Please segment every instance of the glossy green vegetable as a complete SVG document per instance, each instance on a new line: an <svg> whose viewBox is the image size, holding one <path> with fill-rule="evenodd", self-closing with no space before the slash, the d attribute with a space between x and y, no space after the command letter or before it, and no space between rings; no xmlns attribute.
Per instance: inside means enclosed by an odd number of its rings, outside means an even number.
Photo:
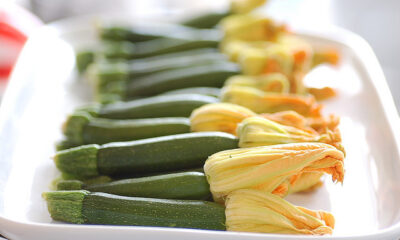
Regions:
<svg viewBox="0 0 400 240"><path fill-rule="evenodd" d="M199 66L183 69L166 71L161 73L149 75L136 80L129 83L126 90L127 91L126 95L128 99L137 96L149 96L159 94L167 91L191 87L214 87L218 88L222 87L226 79L233 75L240 74L239 67L235 64L226 62L220 62L222 63Z"/></svg>
<svg viewBox="0 0 400 240"><path fill-rule="evenodd" d="M193 17L182 22L183 25L195 28L212 28L216 26L222 19L230 14L230 12L226 11L224 12L212 12L197 16Z"/></svg>
<svg viewBox="0 0 400 240"><path fill-rule="evenodd" d="M114 81L125 81L134 80L137 78L156 73L168 70L189 68L195 66L221 62L222 61L226 61L226 56L215 51L215 49L196 49L198 50L185 51L180 54L165 54L170 56L170 58L157 58L153 57L149 59L134 60L129 62L125 61L111 62L101 62L92 65L89 71L89 76L95 82L97 87L101 86Z"/></svg>
<svg viewBox="0 0 400 240"><path fill-rule="evenodd" d="M78 191L63 191L47 192L43 193L43 197L47 202L48 209L52 218L56 220L80 224L123 225L153 226L166 227L188 228L221 230L225 230L225 208L217 203L195 200L173 200L149 198L129 197L125 197L104 193L91 193L84 190Z"/></svg>
<svg viewBox="0 0 400 240"><path fill-rule="evenodd" d="M211 87L220 88L229 77L233 75L239 74L240 70L236 64L227 62L223 62L215 64L210 64L199 66L195 66L183 69L165 71L145 76L134 80L135 81L121 82L115 82L111 83L105 87L99 89L99 93L100 99L104 99L104 96L112 96L118 100L128 100L140 97L157 95L168 91L186 88L197 87Z"/></svg>
<svg viewBox="0 0 400 240"><path fill-rule="evenodd" d="M195 37L199 30L195 29L176 24L165 24L161 25L157 24L153 24L151 25L135 25L131 26L127 25L102 25L99 29L99 37L104 40L122 41L139 42L147 41L156 39L161 38L166 38L176 36L185 36L189 37L192 33Z"/></svg>
<svg viewBox="0 0 400 240"><path fill-rule="evenodd" d="M179 170L204 166L203 165L207 157L217 152L238 147L238 139L234 136L230 134L219 132L197 132L159 137L127 142L119 142L102 145L86 145L57 152L54 158L55 164L60 171L77 176L88 177L102 175L114 176L141 173L149 173Z"/></svg>
<svg viewBox="0 0 400 240"><path fill-rule="evenodd" d="M219 99L214 97L197 94L183 94L179 95L170 95L150 97L126 102L121 102L105 105L96 105L83 108L77 111L84 111L101 118L118 119L132 119L147 118L170 117L189 117L193 110L205 104L219 102Z"/></svg>
<svg viewBox="0 0 400 240"><path fill-rule="evenodd" d="M217 48L221 39L221 35L218 31L212 30L207 30L208 33L204 32L200 35L193 38L161 38L139 43L123 42L122 41L116 42L111 42L103 46L102 52L106 58L114 59L118 58L123 59L135 59L171 53L203 48Z"/></svg>
<svg viewBox="0 0 400 240"><path fill-rule="evenodd" d="M174 173L137 178L126 179L99 184L86 184L77 180L73 180L59 181L57 185L57 190L87 190L93 192L102 192L124 196L145 197L171 199L179 199L206 200L210 198L211 194L209 189L209 185L204 174L199 172L182 172L178 173Z"/></svg>
<svg viewBox="0 0 400 240"><path fill-rule="evenodd" d="M92 51L86 50L88 51L82 51L77 54L76 59L76 63L78 71L81 74L85 72L87 68L95 59L95 53Z"/></svg>
<svg viewBox="0 0 400 240"><path fill-rule="evenodd" d="M171 38L175 38L196 39L205 35L209 35L215 32L214 30L210 30L194 28L177 24L151 24L139 25L137 24L132 26L126 25L112 25L108 26L104 25L99 28L99 37L104 40L121 41L129 41L134 43L158 39L161 38L166 39Z"/></svg>
<svg viewBox="0 0 400 240"><path fill-rule="evenodd" d="M69 116L63 127L63 131L67 141L72 145L79 146L79 145L95 143L101 144L118 141L128 141L163 136L190 132L190 123L189 119L180 117L162 118L133 119L125 120L120 120L97 118L91 116L87 113L82 112L78 112Z"/></svg>
<svg viewBox="0 0 400 240"><path fill-rule="evenodd" d="M185 88L176 90L172 90L164 93L161 95L168 95L187 94L198 94L216 97L219 98L220 94L220 88L208 87L195 87L191 88Z"/></svg>

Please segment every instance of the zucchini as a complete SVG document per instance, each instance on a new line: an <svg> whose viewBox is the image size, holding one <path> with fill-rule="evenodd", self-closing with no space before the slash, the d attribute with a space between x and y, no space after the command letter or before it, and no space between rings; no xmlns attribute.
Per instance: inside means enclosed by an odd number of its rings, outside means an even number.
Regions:
<svg viewBox="0 0 400 240"><path fill-rule="evenodd" d="M56 220L79 224L124 225L188 228L218 230L225 230L225 208L217 203L195 200L175 200L148 198L130 197L126 197L103 193L91 193L84 190L78 191L64 191L46 192L42 194L43 198L47 201L48 210L52 218Z"/></svg>
<svg viewBox="0 0 400 240"><path fill-rule="evenodd" d="M135 43L153 40L162 38L164 39L173 38L196 39L205 35L217 34L217 31L208 29L198 29L176 24L161 25L157 24L158 25L153 24L153 25L142 26L138 25L134 26L121 25L107 26L102 26L99 30L99 35L100 39L106 40L117 41L127 41Z"/></svg>
<svg viewBox="0 0 400 240"><path fill-rule="evenodd" d="M189 119L180 117L168 118L156 118L138 119L120 120L96 118L82 112L78 112L69 116L63 127L63 131L67 141L72 145L78 146L80 145L94 143L101 144L118 141L127 141L162 136L184 133L190 132L190 123Z"/></svg>
<svg viewBox="0 0 400 240"><path fill-rule="evenodd" d="M141 64L143 66L150 64L161 62L161 64L171 60L172 59L184 58L192 56L195 56L204 54L215 53L219 53L217 48L202 48L200 49L196 49L179 52L176 52L154 56L144 58L136 59L128 61L129 65Z"/></svg>
<svg viewBox="0 0 400 240"><path fill-rule="evenodd" d="M186 52L192 52L179 56L171 56L171 58L165 59L165 58L149 60L134 60L130 62L107 62L97 63L91 66L91 69L88 76L95 80L93 81L98 85L102 86L113 81L128 81L129 79L133 80L140 77L168 70L188 68L188 67L213 63L220 62L228 59L224 55L207 49L205 50L192 50Z"/></svg>
<svg viewBox="0 0 400 240"><path fill-rule="evenodd" d="M144 197L170 199L206 200L210 198L211 194L209 189L209 185L204 174L199 172L182 172L176 173L159 175L146 177L126 179L99 184L85 184L81 181L75 180L59 181L57 184L57 190L87 190L93 192L101 192L119 195L121 196Z"/></svg>
<svg viewBox="0 0 400 240"><path fill-rule="evenodd" d="M55 163L58 169L62 172L77 176L88 177L103 175L114 176L141 173L149 173L178 170L203 166L207 157L217 152L238 147L238 139L234 136L230 134L219 132L196 132L166 136L126 142L119 142L102 145L85 145L57 152L54 158Z"/></svg>
<svg viewBox="0 0 400 240"><path fill-rule="evenodd" d="M192 33L195 34L199 30L179 25L169 24L160 26L156 25L146 26L135 25L137 26L119 25L110 25L108 26L104 25L99 28L99 37L104 40L121 41L140 42L152 40L159 38L172 37L173 34L178 35L187 33L188 34Z"/></svg>
<svg viewBox="0 0 400 240"><path fill-rule="evenodd" d="M220 94L220 88L206 87L196 87L192 88L185 88L176 90L172 90L164 93L161 95L167 95L186 94L198 94L216 97L219 98Z"/></svg>
<svg viewBox="0 0 400 240"><path fill-rule="evenodd" d="M212 28L216 26L223 18L229 15L230 15L230 11L226 11L222 12L212 12L201 15L196 16L186 20L182 22L182 25L195 28Z"/></svg>
<svg viewBox="0 0 400 240"><path fill-rule="evenodd" d="M150 96L173 90L192 87L214 87L219 88L223 86L226 79L232 76L240 73L238 66L236 64L226 62L224 63L212 64L201 66L196 66L184 69L172 70L149 75L135 80L128 83L125 95L127 99L130 99L139 96Z"/></svg>
<svg viewBox="0 0 400 240"><path fill-rule="evenodd" d="M85 72L89 65L95 61L95 54L93 51L88 50L79 52L78 53L76 56L76 65L79 73L82 74Z"/></svg>
<svg viewBox="0 0 400 240"><path fill-rule="evenodd" d="M154 56L170 53L177 52L185 51L194 49L207 48L217 48L221 39L220 33L218 32L210 31L209 34L204 34L199 36L195 38L162 38L139 43L123 42L110 42L104 45L102 50L102 54L107 58L112 59L135 59Z"/></svg>
<svg viewBox="0 0 400 240"><path fill-rule="evenodd" d="M94 106L91 110L90 107L77 111L86 111L97 117L113 119L131 119L146 118L169 117L189 117L193 110L205 104L219 102L218 98L197 94L183 94L179 95L174 95L158 96L123 102L119 102L111 104L99 106L99 107Z"/></svg>

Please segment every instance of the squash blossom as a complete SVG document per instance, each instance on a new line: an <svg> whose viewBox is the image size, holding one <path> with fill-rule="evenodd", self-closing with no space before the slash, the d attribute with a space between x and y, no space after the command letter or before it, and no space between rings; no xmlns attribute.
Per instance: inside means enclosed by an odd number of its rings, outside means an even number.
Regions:
<svg viewBox="0 0 400 240"><path fill-rule="evenodd" d="M290 194L298 192L310 192L318 188L323 185L323 181L322 183L321 178L323 176L323 172L304 172L297 176L292 177L292 182L289 189L288 190L287 194Z"/></svg>
<svg viewBox="0 0 400 240"><path fill-rule="evenodd" d="M200 107L193 111L190 117L191 131L195 132L206 131L220 131L230 133L236 135L236 130L237 126L242 120L252 116L256 116L256 114L250 110L244 107L238 105L227 103L211 103Z"/></svg>
<svg viewBox="0 0 400 240"><path fill-rule="evenodd" d="M308 132L324 133L328 129L332 131L336 131L340 121L339 117L332 114L327 117L320 116L316 117L305 117L301 115L294 111L288 110L290 111L284 111L273 113L264 113L259 115L262 117L284 125L291 126L301 129Z"/></svg>
<svg viewBox="0 0 400 240"><path fill-rule="evenodd" d="M279 44L272 44L272 45L264 49L255 48L255 47L245 49L245 51L240 52L237 59L242 71L246 75L257 75L273 73L281 73L289 77L293 74L294 62L293 58L290 54L285 47Z"/></svg>
<svg viewBox="0 0 400 240"><path fill-rule="evenodd" d="M316 117L309 117L307 118L293 111L284 111L270 114L262 114L259 116L287 126L292 126L301 130L321 136L320 141L334 146L338 149L345 153L344 148L341 143L341 135L340 131L338 127L340 121L339 117L332 114L327 117L320 116Z"/></svg>
<svg viewBox="0 0 400 240"><path fill-rule="evenodd" d="M321 116L320 112L322 105L318 104L313 96L301 96L292 94L267 93L252 87L234 86L227 86L222 89L221 96L221 101L243 106L257 113L273 113L283 111L292 110L304 116L311 117L317 117Z"/></svg>
<svg viewBox="0 0 400 240"><path fill-rule="evenodd" d="M289 92L289 86L290 88L289 82L286 76L280 73L272 73L268 74L256 76L236 75L229 78L225 81L225 86L239 86L252 87L266 92L287 93Z"/></svg>
<svg viewBox="0 0 400 240"><path fill-rule="evenodd" d="M254 232L284 234L301 234L318 235L331 234L333 230L335 222L334 218L332 214L324 211L315 211L293 205L285 200L273 194L251 189L242 189L231 192L228 196L225 203L226 207L225 213L226 217L226 226L228 231Z"/></svg>
<svg viewBox="0 0 400 240"><path fill-rule="evenodd" d="M311 172L326 173L332 175L332 180L342 182L344 175L344 168L343 164L344 154L333 146L322 143L293 143L291 144L286 144L256 147L250 148L242 148L218 152L210 156L205 163L204 170L207 177L214 200L218 202L223 202L227 195L234 190L249 188L261 190L265 192L272 193L282 196L286 195L291 187L300 177L303 172Z"/></svg>
<svg viewBox="0 0 400 240"><path fill-rule="evenodd" d="M300 129L290 126L282 125L273 121L269 120L265 118L255 116L244 119L238 126L237 130L237 134L239 138L239 147L243 148L247 147L264 146L271 145L288 143L307 142L321 142L329 144L336 146L340 145L340 139L336 139L334 135L326 133L321 135L304 131Z"/></svg>
<svg viewBox="0 0 400 240"><path fill-rule="evenodd" d="M222 29L224 33L224 39L228 40L235 39L233 40L254 41L276 41L281 33L286 32L286 26L278 23L271 19L256 15L248 14L236 14L225 17L220 23Z"/></svg>

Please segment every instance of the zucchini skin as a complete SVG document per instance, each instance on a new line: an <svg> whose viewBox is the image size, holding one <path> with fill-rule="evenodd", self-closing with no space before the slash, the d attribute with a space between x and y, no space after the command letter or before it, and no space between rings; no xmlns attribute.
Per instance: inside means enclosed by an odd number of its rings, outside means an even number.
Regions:
<svg viewBox="0 0 400 240"><path fill-rule="evenodd" d="M196 87L214 87L219 88L223 86L226 79L227 79L231 76L239 74L240 70L236 64L227 62L223 63L211 64L200 66L196 66L188 68L175 70L166 71L159 73L149 75L135 80L128 83L125 96L129 99L139 96L150 96L163 93L168 91L185 88Z"/></svg>
<svg viewBox="0 0 400 240"><path fill-rule="evenodd" d="M219 98L220 96L221 89L220 88L206 87L196 87L192 88L185 88L176 90L172 90L161 94L163 95L167 95L186 94L198 94L216 97Z"/></svg>
<svg viewBox="0 0 400 240"><path fill-rule="evenodd" d="M102 54L109 59L137 59L171 53L204 48L217 48L219 44L220 37L215 34L211 36L205 36L202 38L195 39L173 38L162 38L139 43L134 44L129 42L115 42L106 44L102 50Z"/></svg>
<svg viewBox="0 0 400 240"><path fill-rule="evenodd" d="M116 120L106 119L95 119L89 122L83 129L83 144L95 143L100 144L119 141L128 141L149 138L190 132L190 121L186 118L150 118L148 119Z"/></svg>
<svg viewBox="0 0 400 240"><path fill-rule="evenodd" d="M86 223L94 224L117 225L155 226L162 227L191 228L198 229L225 230L225 208L219 204L205 201L187 200L172 200L149 198L125 197L103 193L90 193L84 197L82 207L82 214L86 220Z"/></svg>
<svg viewBox="0 0 400 240"><path fill-rule="evenodd" d="M135 43L149 41L157 39L183 38L184 39L197 39L205 36L208 37L215 35L217 33L215 30L205 29L191 28L191 27L178 24L167 24L169 25L153 26L142 26L138 25L134 26L126 26L120 25L108 26L104 26L100 28L99 37L104 40L119 41L127 41Z"/></svg>
<svg viewBox="0 0 400 240"><path fill-rule="evenodd" d="M74 176L78 179L83 178L91 178L103 175L113 177L118 177L174 171L202 167L208 156L220 151L237 148L238 146L238 139L233 135L221 132L198 132L194 133L187 133L146 139L127 142L117 142L101 145L93 144L85 145L57 152L53 158L57 168L63 173Z"/></svg>
<svg viewBox="0 0 400 240"><path fill-rule="evenodd" d="M212 12L197 16L194 17L186 20L181 23L181 24L189 27L198 28L212 28L216 26L222 19L223 18L229 15L230 14L229 10L224 12Z"/></svg>
<svg viewBox="0 0 400 240"><path fill-rule="evenodd" d="M85 72L89 65L95 61L95 53L91 51L87 50L88 51L82 51L77 53L76 58L76 64L79 74L83 74Z"/></svg>
<svg viewBox="0 0 400 240"><path fill-rule="evenodd" d="M212 51L209 48L203 51L195 50L181 52L183 53L188 52L192 52L192 54L188 53L181 56L172 57L168 59L163 58L151 60L141 61L137 60L129 62L120 62L116 63L110 62L101 63L96 65L94 70L95 78L99 86L103 86L108 83L114 81L130 81L140 77L169 70L178 69L182 69L194 66L220 62L228 59L223 54Z"/></svg>
<svg viewBox="0 0 400 240"><path fill-rule="evenodd" d="M120 141L129 141L148 138L170 135L190 132L190 122L188 118L178 117L135 119L121 120L98 118L93 117L86 113L79 111L69 115L63 126L63 132L66 138L63 145L68 148L92 143L101 144Z"/></svg>
<svg viewBox="0 0 400 240"><path fill-rule="evenodd" d="M130 102L119 102L103 106L98 110L96 115L101 118L118 119L131 119L146 118L169 117L189 117L193 110L205 104L219 102L219 99L213 97L196 94L184 94L180 95L160 96L129 101Z"/></svg>
<svg viewBox="0 0 400 240"><path fill-rule="evenodd" d="M104 40L121 41L140 42L152 40L165 37L171 37L173 33L184 34L189 35L192 31L195 35L196 29L191 28L180 25L169 25L160 27L156 26L134 26L114 25L109 26L104 26L100 27L99 32L99 37Z"/></svg>
<svg viewBox="0 0 400 240"><path fill-rule="evenodd" d="M211 195L208 182L207 181L204 173L196 172L182 172L180 173L176 173L137 178L125 179L107 183L87 185L86 184L79 186L79 181L71 181L71 186L74 185L75 189L84 189L93 192L103 192L122 196L143 197L153 198L191 200L205 200L210 199Z"/></svg>
<svg viewBox="0 0 400 240"><path fill-rule="evenodd" d="M220 132L199 132L197 133L181 134L141 140L129 142L112 143L103 145L99 148L97 155L97 168L100 175L112 175L169 171L199 167L203 166L205 161L210 155L223 150L237 148L238 144L238 139L232 135Z"/></svg>

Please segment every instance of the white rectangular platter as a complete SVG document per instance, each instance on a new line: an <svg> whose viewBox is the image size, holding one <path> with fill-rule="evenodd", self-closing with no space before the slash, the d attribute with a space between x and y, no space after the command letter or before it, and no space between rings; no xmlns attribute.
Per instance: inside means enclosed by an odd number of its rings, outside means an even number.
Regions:
<svg viewBox="0 0 400 240"><path fill-rule="evenodd" d="M319 67L309 74L306 81L312 84L329 85L338 89L338 97L325 102L324 114L334 113L342 117L340 126L347 155L345 161L346 174L343 185L333 183L327 177L323 187L312 193L295 194L286 198L292 203L310 208L331 211L337 220L333 236L323 237L295 236L226 232L168 228L74 225L52 221L47 211L45 202L41 197L41 193L48 190L51 182L58 174L50 157L54 154L54 143L60 138L61 132L60 127L67 114L90 99L87 83L78 78L75 68L74 51L82 45L95 44L93 22L97 19L87 18L64 20L44 27L30 38L19 59L1 107L0 118L0 233L14 240L69 240L73 239L98 240L112 239L116 240L135 239L219 239L223 240L234 239L326 239L398 239L400 235L400 172L399 138L400 128L398 115L378 61L368 44L361 38L347 31L333 27L322 31L295 30L303 37L310 41L316 47L331 46L339 50L342 56L340 65L334 68L326 66Z"/></svg>

